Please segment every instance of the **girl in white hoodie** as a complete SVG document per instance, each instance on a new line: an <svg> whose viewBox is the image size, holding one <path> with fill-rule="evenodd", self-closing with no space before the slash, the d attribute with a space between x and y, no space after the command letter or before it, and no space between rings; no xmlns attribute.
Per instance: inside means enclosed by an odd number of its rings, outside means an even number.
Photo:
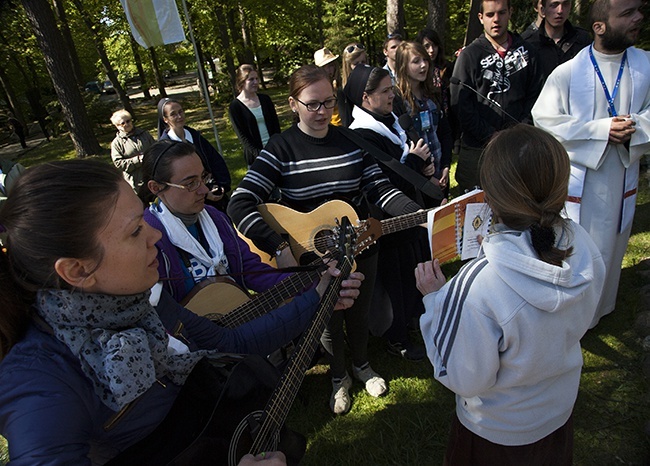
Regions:
<svg viewBox="0 0 650 466"><path fill-rule="evenodd" d="M481 255L467 264L447 284L437 261L419 264L415 271L418 289L424 294L425 313L421 319L421 329L437 380L456 393L456 410L444 464L455 465L497 464L502 465L571 465L573 445L572 412L578 390L583 361L579 341L589 327L599 299L604 278L604 265L599 251L583 228L560 215L566 199L570 169L568 156L560 143L542 130L525 124L498 133L484 150L480 179L493 215L493 231L483 239Z"/></svg>

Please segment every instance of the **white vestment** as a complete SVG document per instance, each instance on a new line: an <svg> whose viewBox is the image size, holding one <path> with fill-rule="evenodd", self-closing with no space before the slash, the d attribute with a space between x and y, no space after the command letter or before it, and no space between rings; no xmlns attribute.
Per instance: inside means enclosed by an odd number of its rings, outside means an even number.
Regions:
<svg viewBox="0 0 650 466"><path fill-rule="evenodd" d="M608 103L602 86L589 57L588 46L572 60L557 67L549 77L532 111L535 125L554 135L567 150L572 164L572 179L569 196L580 195L579 209L571 210L567 202L567 210L589 233L601 252L607 269L605 285L598 309L591 326L595 326L602 316L614 310L622 263L631 231L631 217L634 211L640 157L650 149L650 53L632 47L627 50L627 61L614 102L618 116L630 114L636 125L628 149L622 144L612 144L608 142L611 119L608 113ZM623 54L608 55L592 50L610 93L614 90Z"/></svg>

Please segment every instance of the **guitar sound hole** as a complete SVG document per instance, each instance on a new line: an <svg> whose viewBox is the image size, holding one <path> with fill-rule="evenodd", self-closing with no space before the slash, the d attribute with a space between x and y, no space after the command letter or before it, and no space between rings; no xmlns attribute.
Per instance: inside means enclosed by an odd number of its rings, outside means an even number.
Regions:
<svg viewBox="0 0 650 466"><path fill-rule="evenodd" d="M321 230L314 235L314 246L316 251L321 255L325 254L329 250L333 250L336 248L335 237L334 238L335 232L332 230Z"/></svg>

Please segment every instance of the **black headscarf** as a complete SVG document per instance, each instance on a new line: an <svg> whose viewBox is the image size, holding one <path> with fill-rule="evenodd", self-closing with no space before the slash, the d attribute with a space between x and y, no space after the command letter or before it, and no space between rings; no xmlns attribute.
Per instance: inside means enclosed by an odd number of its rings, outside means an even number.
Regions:
<svg viewBox="0 0 650 466"><path fill-rule="evenodd" d="M352 71L344 88L344 94L350 102L359 107L362 107L363 96L369 77L373 69L373 67L366 65L357 65Z"/></svg>

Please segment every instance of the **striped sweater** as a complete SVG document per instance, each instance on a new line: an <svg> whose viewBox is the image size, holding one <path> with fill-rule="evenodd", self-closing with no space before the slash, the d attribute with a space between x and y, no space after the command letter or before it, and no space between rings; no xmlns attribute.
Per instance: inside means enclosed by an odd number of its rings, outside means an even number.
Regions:
<svg viewBox="0 0 650 466"><path fill-rule="evenodd" d="M295 124L283 133L273 136L231 197L228 212L239 231L251 239L263 250L272 254L283 240L281 236L273 231L264 221L256 209L258 205L267 201L274 187L281 188L283 202L295 209L307 212L332 199L343 199L353 204L361 216L368 216L364 198L392 216L416 212L420 207L390 183L372 157L361 150L342 133L348 129L331 126L325 138L313 138L302 132Z"/></svg>

